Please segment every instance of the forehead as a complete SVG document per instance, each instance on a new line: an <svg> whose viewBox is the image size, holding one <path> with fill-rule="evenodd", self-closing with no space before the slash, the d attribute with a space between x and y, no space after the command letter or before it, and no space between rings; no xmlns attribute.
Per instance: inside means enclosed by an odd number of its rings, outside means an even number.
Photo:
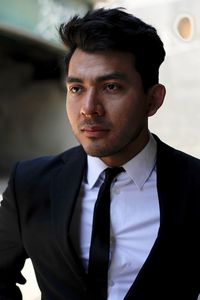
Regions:
<svg viewBox="0 0 200 300"><path fill-rule="evenodd" d="M80 49L76 49L71 58L69 64L68 72L68 76L85 77L94 77L103 76L107 74L115 72L127 74L128 73L135 73L136 71L134 65L134 57L131 53L127 53L109 50L109 51L87 52Z"/></svg>

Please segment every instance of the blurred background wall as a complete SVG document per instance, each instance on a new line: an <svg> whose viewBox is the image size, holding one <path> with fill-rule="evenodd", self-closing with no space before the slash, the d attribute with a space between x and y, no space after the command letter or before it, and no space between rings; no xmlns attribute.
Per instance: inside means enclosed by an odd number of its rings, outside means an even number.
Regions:
<svg viewBox="0 0 200 300"><path fill-rule="evenodd" d="M1 186L3 186L12 165L16 160L29 158L40 155L45 155L54 154L65 149L75 143L68 127L65 110L65 103L64 66L63 61L64 51L58 37L57 29L60 23L69 19L75 12L82 13L86 11L89 5L80 1L26 0L1 0L0 3L0 141L1 145L0 150L0 168Z"/></svg>
<svg viewBox="0 0 200 300"><path fill-rule="evenodd" d="M150 118L150 129L169 144L200 158L200 21L200 0L194 0L107 0L103 1L91 0L0 0L0 7L0 156L0 195L4 190L11 167L15 160L30 158L40 155L49 155L58 153L77 143L70 130L65 111L65 94L63 60L63 56L65 52L59 40L57 30L60 23L66 21L76 13L83 14L91 7L122 7L156 27L164 43L167 54L166 59L160 70L160 82L166 85L167 91L165 103L156 115ZM28 260L23 271L29 282L22 288L25 300L33 300L38 299L40 293L34 278L31 262Z"/></svg>

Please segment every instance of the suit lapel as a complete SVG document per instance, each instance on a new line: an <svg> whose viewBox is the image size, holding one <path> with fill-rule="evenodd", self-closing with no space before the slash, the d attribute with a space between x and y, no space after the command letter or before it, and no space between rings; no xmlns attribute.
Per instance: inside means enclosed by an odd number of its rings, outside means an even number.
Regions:
<svg viewBox="0 0 200 300"><path fill-rule="evenodd" d="M155 287L155 282L159 282L156 274L158 274L161 267L160 262L160 255L162 255L162 250L165 244L165 239L168 235L170 238L172 234L177 234L173 231L178 228L177 224L182 218L185 211L184 203L186 203L185 199L188 197L189 179L187 171L187 163L182 163L182 156L180 156L178 151L161 142L156 136L154 136L157 142L158 149L157 154L157 162L156 166L157 170L157 186L160 210L160 226L157 238L151 250L147 259L141 269L136 279L126 295L125 300L132 299L139 299L142 294L145 300L149 298L148 291L148 287L145 291L145 286ZM167 253L167 249L165 248L165 253ZM155 293L158 291L155 288Z"/></svg>
<svg viewBox="0 0 200 300"><path fill-rule="evenodd" d="M81 147L77 147L72 150L68 151L66 157L64 157L64 162L54 176L52 182L51 190L52 206L52 221L58 243L60 246L61 251L63 251L64 256L67 257L67 262L72 269L79 277L83 277L83 270L73 249L71 241L69 234L69 229L73 211L79 191L83 176L86 164L86 155Z"/></svg>
<svg viewBox="0 0 200 300"><path fill-rule="evenodd" d="M188 196L188 190L190 183L190 178L188 173L188 169L187 158L178 151L170 147L163 143L159 140L157 140L158 147L157 162L157 187L160 207L161 229L163 224L170 228L173 227L180 217L183 217L182 214L185 209L184 205Z"/></svg>

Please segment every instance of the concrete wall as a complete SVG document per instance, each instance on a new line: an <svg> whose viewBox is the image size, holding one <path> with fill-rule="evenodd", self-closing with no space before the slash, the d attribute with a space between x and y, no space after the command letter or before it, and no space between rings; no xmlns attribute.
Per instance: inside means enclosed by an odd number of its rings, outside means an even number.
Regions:
<svg viewBox="0 0 200 300"><path fill-rule="evenodd" d="M65 101L66 91L64 85L64 79L60 76L55 75L49 78L48 74L41 75L46 66L45 63L37 66L27 60L23 61L0 52L0 137L1 141L0 154L0 176L8 175L8 172L13 162L19 159L24 159L42 155L48 155L58 153L73 145L75 141L69 128L65 110ZM52 69L55 67L52 64Z"/></svg>

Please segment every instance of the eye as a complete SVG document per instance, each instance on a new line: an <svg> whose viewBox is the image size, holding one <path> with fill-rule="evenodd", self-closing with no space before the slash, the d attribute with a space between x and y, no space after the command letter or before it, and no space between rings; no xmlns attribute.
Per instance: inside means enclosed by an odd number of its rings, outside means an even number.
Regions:
<svg viewBox="0 0 200 300"><path fill-rule="evenodd" d="M119 84L115 83L109 83L104 86L104 90L112 93L115 92L119 91L121 88Z"/></svg>
<svg viewBox="0 0 200 300"><path fill-rule="evenodd" d="M80 94L82 91L82 87L78 86L69 86L68 89L69 92L73 94Z"/></svg>

